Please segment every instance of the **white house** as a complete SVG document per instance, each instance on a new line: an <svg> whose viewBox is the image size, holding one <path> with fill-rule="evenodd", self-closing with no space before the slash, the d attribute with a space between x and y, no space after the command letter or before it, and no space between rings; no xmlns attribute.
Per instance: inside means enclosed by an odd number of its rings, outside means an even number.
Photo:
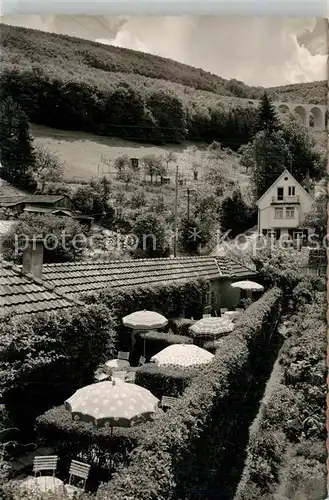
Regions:
<svg viewBox="0 0 329 500"><path fill-rule="evenodd" d="M310 210L314 201L313 188L305 189L291 174L288 170L285 170L263 195L257 200L258 212L258 233L263 235L275 237L276 239L289 237L296 241L304 236L307 237L307 230L302 227L305 216Z"/></svg>

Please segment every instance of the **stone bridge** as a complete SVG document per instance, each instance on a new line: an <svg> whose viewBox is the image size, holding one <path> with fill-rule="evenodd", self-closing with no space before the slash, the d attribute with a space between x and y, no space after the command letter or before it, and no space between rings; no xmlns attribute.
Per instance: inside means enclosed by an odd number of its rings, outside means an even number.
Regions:
<svg viewBox="0 0 329 500"><path fill-rule="evenodd" d="M305 126L316 131L325 131L327 127L327 106L325 105L290 102L291 101L285 102L273 101L272 103L275 107L279 115L284 119L285 119L292 115L301 123ZM259 102L258 100L239 99L239 103L242 105L258 106Z"/></svg>

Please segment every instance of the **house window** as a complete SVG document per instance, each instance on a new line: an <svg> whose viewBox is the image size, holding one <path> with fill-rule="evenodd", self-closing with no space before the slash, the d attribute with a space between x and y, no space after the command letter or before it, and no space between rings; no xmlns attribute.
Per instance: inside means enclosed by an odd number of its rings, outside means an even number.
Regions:
<svg viewBox="0 0 329 500"><path fill-rule="evenodd" d="M286 210L286 218L289 219L293 219L295 216L295 208L293 207L287 207Z"/></svg>
<svg viewBox="0 0 329 500"><path fill-rule="evenodd" d="M295 186L289 186L288 189L288 196L295 196Z"/></svg>
<svg viewBox="0 0 329 500"><path fill-rule="evenodd" d="M283 217L283 208L275 208L274 214L274 218L277 219L282 219Z"/></svg>
<svg viewBox="0 0 329 500"><path fill-rule="evenodd" d="M279 201L283 201L283 197L284 193L283 187L278 187L277 190L277 198Z"/></svg>

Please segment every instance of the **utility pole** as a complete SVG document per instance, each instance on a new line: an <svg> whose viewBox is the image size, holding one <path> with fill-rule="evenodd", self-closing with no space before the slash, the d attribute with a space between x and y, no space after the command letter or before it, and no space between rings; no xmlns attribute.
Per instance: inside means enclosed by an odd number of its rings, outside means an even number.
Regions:
<svg viewBox="0 0 329 500"><path fill-rule="evenodd" d="M187 219L189 222L190 218L190 188L187 188Z"/></svg>
<svg viewBox="0 0 329 500"><path fill-rule="evenodd" d="M178 256L177 255L177 222L178 202L178 164L176 167L175 190L175 203L174 222L174 257Z"/></svg>

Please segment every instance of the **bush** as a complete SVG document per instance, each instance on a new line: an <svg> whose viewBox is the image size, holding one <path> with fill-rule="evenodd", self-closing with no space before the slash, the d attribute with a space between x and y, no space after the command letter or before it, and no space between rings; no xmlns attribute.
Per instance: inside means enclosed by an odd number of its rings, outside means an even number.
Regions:
<svg viewBox="0 0 329 500"><path fill-rule="evenodd" d="M136 335L136 343L135 348L139 355L145 356L146 360L149 361L151 357L170 345L179 344L183 344L194 343L189 337L174 335L171 333L166 333L155 331L147 331L149 332L141 333Z"/></svg>
<svg viewBox="0 0 329 500"><path fill-rule="evenodd" d="M174 334L177 335L181 335L189 337L191 336L189 329L196 321L191 319L185 318L176 318L178 319L173 319L169 321L169 326Z"/></svg>
<svg viewBox="0 0 329 500"><path fill-rule="evenodd" d="M61 470L68 470L69 465L71 460L79 456L80 460L84 461L93 465L94 470L104 474L109 466L110 456L112 456L112 463L117 465L126 462L129 454L133 448L137 446L143 435L152 423L148 422L129 428L113 427L113 435L111 440L111 429L106 427L101 428L82 422L73 421L70 413L63 405L49 410L36 419L36 430L38 438L38 443L42 446L51 446L61 459L59 466Z"/></svg>
<svg viewBox="0 0 329 500"><path fill-rule="evenodd" d="M191 490L201 478L196 472L207 456L211 462L213 453L219 461L226 446L230 449L227 434L220 435L222 439L220 449L216 444L213 434L209 442L210 448L206 446L204 438L213 420L220 427L229 411L232 397L238 397L234 391L240 390L243 395L246 388L246 372L253 369L254 359L250 355L255 348L259 357L258 347L260 338L267 338L271 331L269 327L280 314L281 292L276 288L265 294L259 301L253 304L245 314L245 324L240 323L233 336L226 337L221 349L217 352L213 362L203 367L201 372L192 381L174 407L155 422L139 446L134 450L130 465L114 477L112 481L99 489L97 497L101 499L109 497L113 500L132 500L136 498L140 500L166 500L173 497L174 491L180 490L180 499L185 489ZM202 470L211 475L210 463L204 466Z"/></svg>
<svg viewBox="0 0 329 500"><path fill-rule="evenodd" d="M234 500L251 500L248 491L259 490L259 500L266 500L273 497L275 491L285 491L286 497L293 499L323 498L325 494L325 477L326 449L323 437L325 433L326 385L326 367L325 352L326 348L325 293L313 294L313 301L309 304L299 300L299 311L291 319L289 333L280 352L279 362L281 369L280 380L268 400L262 402L258 428L250 438L244 472ZM305 282L301 281L299 288L304 293Z"/></svg>
<svg viewBox="0 0 329 500"><path fill-rule="evenodd" d="M185 369L167 366L158 366L152 363L149 363L137 369L135 383L147 389L154 394L157 398L161 399L162 396L168 396L177 397L181 395L189 384L192 378L197 372L197 370L192 368Z"/></svg>
<svg viewBox="0 0 329 500"><path fill-rule="evenodd" d="M93 381L93 374L98 364L114 357L116 335L113 329L114 321L108 309L101 305L93 305L47 313L42 313L28 317L3 318L0 323L0 389L10 415L19 427L28 428L37 416L52 406L60 404L78 388Z"/></svg>
<svg viewBox="0 0 329 500"><path fill-rule="evenodd" d="M205 301L205 296L208 286L207 282L203 280L197 280L193 281L185 281L173 283L150 285L146 287L136 287L117 290L109 289L91 293L86 293L81 296L81 299L88 304L95 304L102 303L109 308L112 313L117 319L118 326L120 324L123 317L133 312L144 309L156 311L168 318L174 318L179 316L202 317L202 313Z"/></svg>

